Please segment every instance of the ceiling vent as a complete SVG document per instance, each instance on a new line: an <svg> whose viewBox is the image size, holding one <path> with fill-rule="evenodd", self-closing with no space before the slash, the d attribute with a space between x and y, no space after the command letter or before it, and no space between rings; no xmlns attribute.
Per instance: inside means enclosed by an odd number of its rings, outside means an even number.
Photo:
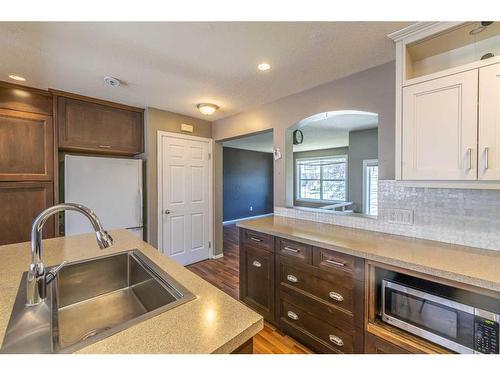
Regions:
<svg viewBox="0 0 500 375"><path fill-rule="evenodd" d="M112 87L116 87L120 86L121 83L119 79L110 76L106 76L105 78L104 76L104 82L108 85Z"/></svg>

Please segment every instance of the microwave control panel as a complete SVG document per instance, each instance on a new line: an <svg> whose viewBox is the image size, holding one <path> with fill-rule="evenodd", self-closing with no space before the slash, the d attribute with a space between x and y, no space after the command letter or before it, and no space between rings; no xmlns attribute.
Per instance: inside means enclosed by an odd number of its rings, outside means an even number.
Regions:
<svg viewBox="0 0 500 375"><path fill-rule="evenodd" d="M499 354L499 323L495 321L476 316L475 319L475 326L474 349L477 352L487 354Z"/></svg>

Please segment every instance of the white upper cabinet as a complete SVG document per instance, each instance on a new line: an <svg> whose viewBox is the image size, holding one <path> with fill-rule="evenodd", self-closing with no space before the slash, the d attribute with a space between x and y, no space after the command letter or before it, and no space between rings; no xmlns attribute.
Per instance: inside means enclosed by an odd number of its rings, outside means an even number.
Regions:
<svg viewBox="0 0 500 375"><path fill-rule="evenodd" d="M477 98L478 76L477 69L466 72L428 81L403 88L402 133L402 178L406 180L477 180Z"/></svg>
<svg viewBox="0 0 500 375"><path fill-rule="evenodd" d="M388 36L395 41L396 52L395 159L395 179L405 181L414 186L500 189L500 22L419 22Z"/></svg>
<svg viewBox="0 0 500 375"><path fill-rule="evenodd" d="M479 117L478 180L500 180L500 64L497 64L479 69Z"/></svg>

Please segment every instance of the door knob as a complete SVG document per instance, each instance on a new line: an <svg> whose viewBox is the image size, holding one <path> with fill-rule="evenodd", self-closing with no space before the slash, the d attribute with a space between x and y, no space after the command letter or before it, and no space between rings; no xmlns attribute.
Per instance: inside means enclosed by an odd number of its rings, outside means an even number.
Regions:
<svg viewBox="0 0 500 375"><path fill-rule="evenodd" d="M168 209L167 209L163 212L168 215L169 214L172 212Z"/></svg>

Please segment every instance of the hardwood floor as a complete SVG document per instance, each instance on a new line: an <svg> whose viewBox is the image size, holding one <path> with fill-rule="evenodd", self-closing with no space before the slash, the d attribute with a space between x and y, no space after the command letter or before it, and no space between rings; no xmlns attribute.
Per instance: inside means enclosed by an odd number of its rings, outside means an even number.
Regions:
<svg viewBox="0 0 500 375"><path fill-rule="evenodd" d="M224 226L223 258L213 259L204 261L187 266L187 268L226 293L235 299L239 299L239 231L235 225ZM312 353L311 351L267 322L265 322L263 330L254 337L253 346L254 354L301 354Z"/></svg>

